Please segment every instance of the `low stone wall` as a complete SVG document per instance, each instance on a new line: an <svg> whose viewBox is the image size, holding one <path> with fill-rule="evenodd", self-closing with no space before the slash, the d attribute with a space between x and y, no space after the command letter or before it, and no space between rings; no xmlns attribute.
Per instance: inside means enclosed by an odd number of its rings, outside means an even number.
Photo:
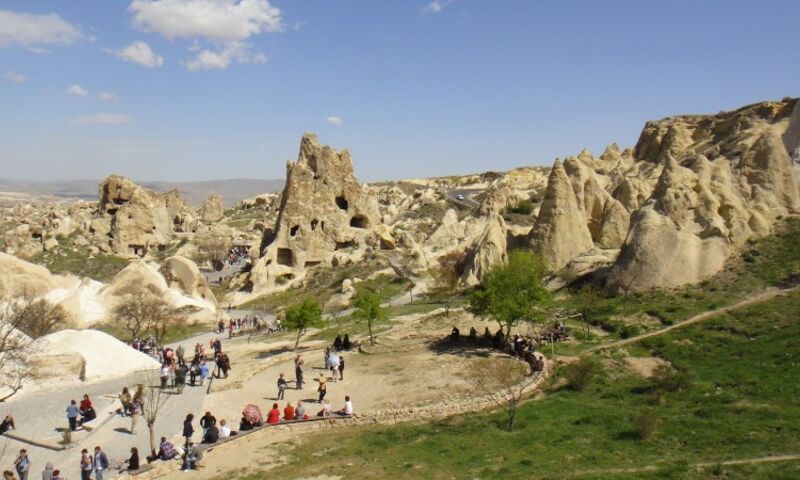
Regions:
<svg viewBox="0 0 800 480"><path fill-rule="evenodd" d="M263 435L270 431L285 432L299 432L327 430L338 427L356 425L391 425L404 422L419 421L481 411L498 407L504 403L505 397L501 392L473 397L465 395L456 395L446 401L426 404L426 405L371 412L363 414L356 414L351 417L334 417L326 419L318 419L269 425L257 430L232 437L224 443L232 442L249 435ZM153 469L134 476L124 474L119 478L126 479L133 478L143 480L156 479L181 468L181 460L167 462L153 464ZM552 372L551 363L545 358L544 370L522 380L525 384L523 392L524 396L529 396L540 389ZM209 451L220 444L208 447Z"/></svg>

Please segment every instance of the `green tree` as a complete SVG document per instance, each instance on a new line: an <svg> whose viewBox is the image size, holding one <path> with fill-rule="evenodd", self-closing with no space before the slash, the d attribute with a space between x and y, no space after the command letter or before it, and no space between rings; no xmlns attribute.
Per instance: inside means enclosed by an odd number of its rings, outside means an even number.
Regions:
<svg viewBox="0 0 800 480"><path fill-rule="evenodd" d="M507 338L511 329L521 321L536 323L542 320L550 304L551 296L544 286L542 280L544 268L540 258L529 252L523 251L515 251L510 253L507 263L493 267L485 276L480 286L469 295L468 310L477 316L495 320L504 330Z"/></svg>
<svg viewBox="0 0 800 480"><path fill-rule="evenodd" d="M445 316L449 316L449 312L453 300L458 293L459 270L464 260L463 253L459 252L445 255L439 259L439 267L433 270L431 274L433 281L428 292L430 298L443 304L445 308Z"/></svg>
<svg viewBox="0 0 800 480"><path fill-rule="evenodd" d="M369 336L371 345L374 345L373 326L375 322L386 318L387 314L386 310L381 305L381 300L379 294L370 289L364 288L358 291L351 304L355 311L353 316L367 321Z"/></svg>
<svg viewBox="0 0 800 480"><path fill-rule="evenodd" d="M320 304L311 298L307 298L298 304L289 307L285 312L285 318L283 323L288 329L297 330L297 336L295 346L295 351L298 347L301 336L307 332L308 328L322 327L322 310Z"/></svg>

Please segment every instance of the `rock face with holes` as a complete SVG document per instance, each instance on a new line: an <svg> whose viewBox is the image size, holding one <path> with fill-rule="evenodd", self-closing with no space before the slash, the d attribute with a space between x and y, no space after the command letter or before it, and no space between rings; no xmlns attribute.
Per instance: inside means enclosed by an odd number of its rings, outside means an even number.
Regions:
<svg viewBox="0 0 800 480"><path fill-rule="evenodd" d="M381 230L376 237L376 228L381 223L376 195L359 183L355 175L349 152L320 145L315 135L308 133L302 137L297 161L287 163L286 184L282 194L278 218L274 229L267 229L262 240L260 257L255 261L247 282L253 292L261 292L277 286L287 285L304 276L307 271L317 266L336 266L360 257L367 247L389 248L394 246L388 231Z"/></svg>
<svg viewBox="0 0 800 480"><path fill-rule="evenodd" d="M186 231L192 229L193 216L190 210L177 191L160 194L151 191L124 177L114 175L107 178L100 184L99 191L100 199L98 207L99 214L90 225L93 243L103 251L109 251L119 255L134 257L143 257L153 250L164 248L168 243L174 231Z"/></svg>

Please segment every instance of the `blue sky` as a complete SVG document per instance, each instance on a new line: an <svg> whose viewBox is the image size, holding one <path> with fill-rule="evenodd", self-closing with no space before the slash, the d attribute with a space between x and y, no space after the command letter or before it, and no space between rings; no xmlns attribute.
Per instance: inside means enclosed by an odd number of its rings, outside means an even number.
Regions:
<svg viewBox="0 0 800 480"><path fill-rule="evenodd" d="M645 121L675 114L715 112L758 101L800 95L800 61L797 54L800 1L653 1L373 0L351 1L313 0L0 0L0 177L52 179L100 178L115 172L141 180L183 181L240 177L283 178L286 160L295 159L301 134L315 131L323 143L351 150L358 176L365 181L501 170L526 165L543 165L587 147L598 155L609 142L633 146Z"/></svg>

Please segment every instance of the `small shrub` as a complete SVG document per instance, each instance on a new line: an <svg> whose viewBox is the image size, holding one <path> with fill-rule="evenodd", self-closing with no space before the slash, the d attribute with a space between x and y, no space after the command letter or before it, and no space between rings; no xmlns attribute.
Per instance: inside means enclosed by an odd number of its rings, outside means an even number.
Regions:
<svg viewBox="0 0 800 480"><path fill-rule="evenodd" d="M660 365L655 369L651 378L652 384L654 390L672 392L685 390L690 387L691 381L687 372L674 369L667 365Z"/></svg>
<svg viewBox="0 0 800 480"><path fill-rule="evenodd" d="M648 440L654 436L660 423L659 418L652 411L646 410L636 415L633 422L633 433L635 438L639 440Z"/></svg>
<svg viewBox="0 0 800 480"><path fill-rule="evenodd" d="M534 204L530 201L526 200L522 200L516 204L507 208L507 211L511 213L525 215L529 215L533 212L534 208Z"/></svg>
<svg viewBox="0 0 800 480"><path fill-rule="evenodd" d="M622 339L632 338L640 333L640 328L635 325L623 325L619 330L619 334Z"/></svg>
<svg viewBox="0 0 800 480"><path fill-rule="evenodd" d="M577 361L564 367L564 376L570 389L577 391L584 391L590 385L593 380L599 373L601 369L600 365L595 359L588 357L583 357Z"/></svg>

